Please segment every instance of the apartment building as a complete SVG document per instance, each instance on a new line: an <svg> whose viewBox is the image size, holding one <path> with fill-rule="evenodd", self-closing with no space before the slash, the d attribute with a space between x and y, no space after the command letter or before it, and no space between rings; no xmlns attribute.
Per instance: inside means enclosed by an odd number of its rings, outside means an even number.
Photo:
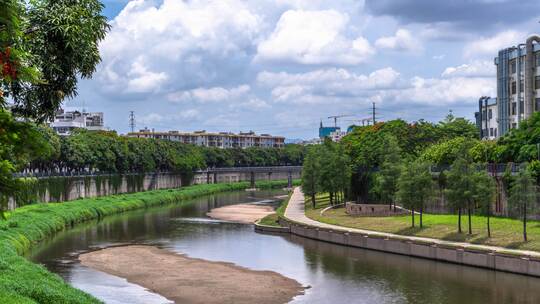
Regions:
<svg viewBox="0 0 540 304"><path fill-rule="evenodd" d="M73 130L79 128L96 131L101 130L105 130L104 123L104 116L103 112L67 111L60 109L55 115L55 117L49 125L56 133L62 136L70 135Z"/></svg>
<svg viewBox="0 0 540 304"><path fill-rule="evenodd" d="M284 146L285 138L283 137L266 134L257 135L253 131L236 134L229 132L221 132L215 133L203 131L187 132L172 131L164 132L155 132L146 128L137 132L132 132L127 134L128 137L143 138L151 138L182 142L187 144L191 144L208 147L229 148L241 148L256 147L279 148Z"/></svg>

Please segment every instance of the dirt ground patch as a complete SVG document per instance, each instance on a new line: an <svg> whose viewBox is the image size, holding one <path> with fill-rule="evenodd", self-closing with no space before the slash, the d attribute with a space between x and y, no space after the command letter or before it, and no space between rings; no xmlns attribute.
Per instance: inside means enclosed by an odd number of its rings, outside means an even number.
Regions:
<svg viewBox="0 0 540 304"><path fill-rule="evenodd" d="M237 205L232 205L216 208L207 213L207 216L216 219L238 222L243 223L253 223L258 220L263 218L268 215L275 213L275 212L271 206L258 205L252 204L235 204Z"/></svg>
<svg viewBox="0 0 540 304"><path fill-rule="evenodd" d="M101 250L83 254L79 258L83 265L114 275L125 278L130 282L140 285L177 303L236 303L240 304L247 303L276 304L287 303L295 296L303 293L304 288L296 281L271 271L256 271L248 269L229 263L208 261L200 259L191 258L154 247L135 245L134 246L112 247Z"/></svg>

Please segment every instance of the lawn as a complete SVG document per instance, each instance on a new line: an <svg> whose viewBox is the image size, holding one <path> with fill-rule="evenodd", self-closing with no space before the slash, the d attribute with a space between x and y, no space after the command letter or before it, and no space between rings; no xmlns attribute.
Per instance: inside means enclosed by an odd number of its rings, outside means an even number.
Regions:
<svg viewBox="0 0 540 304"><path fill-rule="evenodd" d="M318 198L316 209L312 208L311 201L306 197L306 214L309 218L326 223L347 227L392 233L402 235L434 238L452 241L466 242L477 244L499 246L514 249L531 250L540 251L540 221L528 221L527 227L528 235L528 242L523 242L522 229L522 221L515 219L496 217L491 217L491 239L487 235L487 218L483 216L472 216L472 235L467 234L468 224L467 216L462 216L462 225L463 233L458 233L457 223L458 219L457 215L423 214L423 229L418 228L419 215L415 216L415 228L411 228L411 216L375 217L354 217L346 214L344 208L331 209L320 215L321 210L329 206L329 200L327 196L321 194Z"/></svg>
<svg viewBox="0 0 540 304"><path fill-rule="evenodd" d="M287 198L283 200L279 207L276 209L276 213L268 215L260 220L259 224L268 226L281 227L281 226L278 221L279 217L283 217L284 215L285 210L288 204L290 197L291 193Z"/></svg>

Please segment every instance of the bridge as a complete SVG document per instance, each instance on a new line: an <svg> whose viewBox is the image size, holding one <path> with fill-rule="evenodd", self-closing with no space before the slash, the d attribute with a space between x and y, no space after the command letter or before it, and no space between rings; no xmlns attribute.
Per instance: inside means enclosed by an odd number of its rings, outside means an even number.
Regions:
<svg viewBox="0 0 540 304"><path fill-rule="evenodd" d="M198 183L217 183L220 181L220 177L227 177L230 182L232 177L236 177L234 181L249 180L252 188L254 188L256 179L266 179L271 180L273 175L286 176L288 183L288 187L292 187L292 182L293 178L299 178L302 170L302 166L275 166L271 167L238 167L216 168L208 168L204 170L199 170L195 172L199 177ZM201 176L205 178L204 182L201 178Z"/></svg>

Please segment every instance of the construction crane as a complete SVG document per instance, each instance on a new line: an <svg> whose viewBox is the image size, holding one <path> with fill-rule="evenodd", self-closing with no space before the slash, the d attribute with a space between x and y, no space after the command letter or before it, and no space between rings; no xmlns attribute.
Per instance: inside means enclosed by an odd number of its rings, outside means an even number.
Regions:
<svg viewBox="0 0 540 304"><path fill-rule="evenodd" d="M332 119L333 117L334 121L334 127L338 128L337 127L337 120L338 118L349 117L353 116L354 115L349 115L343 114L341 115L329 116L328 119Z"/></svg>
<svg viewBox="0 0 540 304"><path fill-rule="evenodd" d="M367 122L367 125L369 125L372 120L372 118L360 118L362 119L357 119L347 120L345 121L357 123L361 123L362 126L365 126Z"/></svg>

